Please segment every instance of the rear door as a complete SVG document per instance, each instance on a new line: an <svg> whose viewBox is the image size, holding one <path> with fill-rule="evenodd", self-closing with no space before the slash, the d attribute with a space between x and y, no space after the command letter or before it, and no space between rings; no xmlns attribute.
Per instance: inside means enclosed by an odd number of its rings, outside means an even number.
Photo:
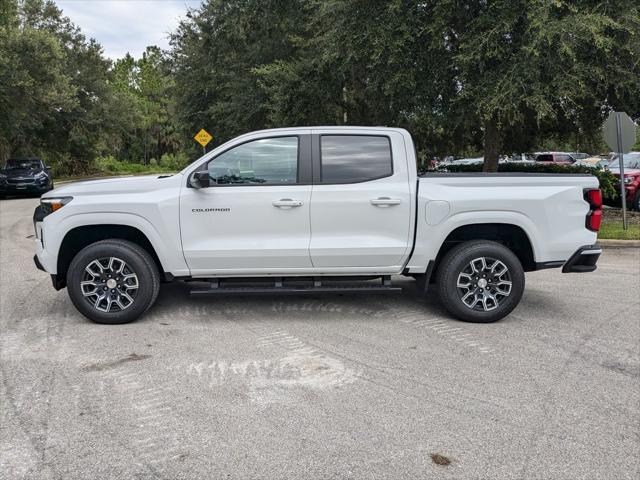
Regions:
<svg viewBox="0 0 640 480"><path fill-rule="evenodd" d="M350 273L374 271L395 271L403 265L409 252L411 223L411 199L404 138L401 133L389 130L362 129L354 133L345 134L343 129L314 129L312 133L313 159L313 186L310 216L311 224L310 256L315 269L333 269L348 268Z"/></svg>

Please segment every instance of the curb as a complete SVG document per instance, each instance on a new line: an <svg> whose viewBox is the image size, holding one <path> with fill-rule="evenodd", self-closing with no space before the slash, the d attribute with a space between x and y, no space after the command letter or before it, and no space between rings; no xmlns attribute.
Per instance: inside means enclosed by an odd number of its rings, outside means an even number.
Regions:
<svg viewBox="0 0 640 480"><path fill-rule="evenodd" d="M598 239L597 242L598 245L604 248L640 248L640 240L627 240L605 239Z"/></svg>

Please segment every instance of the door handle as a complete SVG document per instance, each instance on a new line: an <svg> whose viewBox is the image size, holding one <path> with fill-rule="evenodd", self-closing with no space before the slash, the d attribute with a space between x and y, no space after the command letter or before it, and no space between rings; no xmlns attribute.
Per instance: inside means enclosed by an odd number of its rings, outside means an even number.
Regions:
<svg viewBox="0 0 640 480"><path fill-rule="evenodd" d="M371 199L370 202L372 205L382 207L386 207L400 204L401 203L401 199L386 197L379 197L375 199Z"/></svg>
<svg viewBox="0 0 640 480"><path fill-rule="evenodd" d="M281 199L277 201L273 201L272 204L274 207L288 209L295 207L299 207L303 205L302 201L285 198L286 199Z"/></svg>

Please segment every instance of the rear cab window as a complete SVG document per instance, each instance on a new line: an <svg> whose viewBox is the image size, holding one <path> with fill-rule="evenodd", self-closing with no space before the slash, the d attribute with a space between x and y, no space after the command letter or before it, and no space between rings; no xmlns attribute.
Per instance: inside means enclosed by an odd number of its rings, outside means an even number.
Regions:
<svg viewBox="0 0 640 480"><path fill-rule="evenodd" d="M381 135L332 135L328 134L320 136L321 174L321 184L330 184L360 183L387 177L393 175L393 167L391 151L391 143L389 137Z"/></svg>

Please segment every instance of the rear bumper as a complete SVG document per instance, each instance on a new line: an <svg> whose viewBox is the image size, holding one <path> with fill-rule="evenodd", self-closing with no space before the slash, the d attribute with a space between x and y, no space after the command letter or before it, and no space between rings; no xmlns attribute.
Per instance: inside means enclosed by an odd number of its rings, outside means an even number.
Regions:
<svg viewBox="0 0 640 480"><path fill-rule="evenodd" d="M597 267L596 264L603 250L597 245L581 246L569 259L564 265L562 269L562 273L585 273L595 271Z"/></svg>

